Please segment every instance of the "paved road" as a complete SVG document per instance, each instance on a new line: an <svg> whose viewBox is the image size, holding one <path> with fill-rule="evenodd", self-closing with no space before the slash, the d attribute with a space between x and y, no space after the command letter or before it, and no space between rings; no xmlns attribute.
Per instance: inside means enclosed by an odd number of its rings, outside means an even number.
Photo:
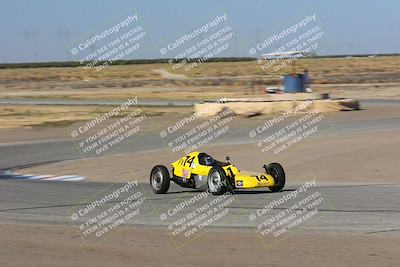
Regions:
<svg viewBox="0 0 400 267"><path fill-rule="evenodd" d="M388 231L393 232L400 231L400 185L334 185L330 184L308 188L307 196L319 192L324 199L317 207L319 212L311 219L300 226L303 231L321 231L325 232L348 231L369 234ZM84 207L96 199L98 200L109 193L125 185L126 184L115 184L87 182L39 182L8 180L2 180L0 184L0 221L8 221L68 224L72 223L71 214ZM128 224L152 225L156 226L163 225L168 226L176 220L192 212L212 200L216 201L217 197L210 195L194 202L183 210L165 220L161 220L160 216L185 201L189 201L196 196L200 196L200 192L195 192L180 188L175 185L171 186L170 193L163 195L154 195L147 184L139 184L134 189L98 209L98 213L112 206L138 191L142 192L146 199L140 207L140 213ZM225 206L229 211L224 219L211 226L226 227L237 227L254 228L265 220L279 213L305 197L307 194L299 194L295 201L287 201L273 210L259 216L253 222L249 218L249 214L262 210L265 205L288 195L302 185L289 185L284 192L276 193L271 193L267 190L257 190L237 192L231 196L234 200Z"/></svg>
<svg viewBox="0 0 400 267"><path fill-rule="evenodd" d="M379 232L400 232L400 185L319 185L308 190L309 194L318 193L324 199L317 207L318 213L300 227L305 231L313 231L332 232L339 231L359 232L373 235ZM93 195L101 192L96 198L124 185L89 182L42 182L7 180L0 180L0 221L57 223L72 223L70 215L94 201ZM235 194L232 201L225 207L228 211L226 218L215 225L226 229L226 227L242 227L256 229L257 225L292 206L301 198L286 201L278 207L251 220L248 215L256 214L267 204L279 200L298 189L300 185L288 185L285 192L272 194L265 190L246 191ZM171 193L166 195L154 195L147 184L140 184L136 188L143 193L146 199L140 206L140 213L129 224L160 225L169 225L181 217L194 211L218 197L210 196L197 200L176 215L172 215L164 220L160 220L160 215L166 213L180 203L191 200L202 193L188 191L176 186L171 187ZM3 168L26 164L81 157L71 140L45 140L41 141L5 143L0 145L1 164ZM346 116L330 116L331 120L322 122L319 136L344 135L354 132L400 129L400 116L383 117L365 116L361 119L358 115L365 111L355 111ZM117 153L129 153L157 149L162 145L160 138L155 132L144 135L140 141L125 146ZM232 133L228 138L224 139L224 143L241 143L252 142L248 137L248 130L260 123L262 119L257 119L245 127L240 123L233 125ZM109 207L118 203L120 199L104 206ZM130 195L122 194L121 200ZM377 103L371 103L370 108Z"/></svg>

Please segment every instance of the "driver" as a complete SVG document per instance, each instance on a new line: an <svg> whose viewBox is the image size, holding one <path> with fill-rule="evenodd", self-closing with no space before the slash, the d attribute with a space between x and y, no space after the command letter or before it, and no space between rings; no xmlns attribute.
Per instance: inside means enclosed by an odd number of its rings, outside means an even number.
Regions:
<svg viewBox="0 0 400 267"><path fill-rule="evenodd" d="M198 157L199 159L199 163L202 165L208 166L212 166L215 164L215 160L212 157L205 153L200 153Z"/></svg>
<svg viewBox="0 0 400 267"><path fill-rule="evenodd" d="M207 155L204 157L205 161L205 165L209 166L213 166L215 162L214 161L214 160L211 156Z"/></svg>

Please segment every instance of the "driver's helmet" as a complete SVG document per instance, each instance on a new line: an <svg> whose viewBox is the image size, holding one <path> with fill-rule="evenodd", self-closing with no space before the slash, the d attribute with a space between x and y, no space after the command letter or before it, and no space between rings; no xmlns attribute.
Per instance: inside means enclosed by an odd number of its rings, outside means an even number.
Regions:
<svg viewBox="0 0 400 267"><path fill-rule="evenodd" d="M204 157L205 163L207 166L213 166L214 164L214 160L211 156L207 155Z"/></svg>

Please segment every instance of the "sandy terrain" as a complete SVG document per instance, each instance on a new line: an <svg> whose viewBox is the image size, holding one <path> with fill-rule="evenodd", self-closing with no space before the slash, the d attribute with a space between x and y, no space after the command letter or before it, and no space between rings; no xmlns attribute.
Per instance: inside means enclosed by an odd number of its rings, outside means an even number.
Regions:
<svg viewBox="0 0 400 267"><path fill-rule="evenodd" d="M117 266L286 266L379 266L397 266L400 259L398 252L399 234L390 233L363 235L355 235L348 233L340 233L332 235L296 233L267 249L260 241L258 235L251 231L240 232L233 230L218 232L211 230L203 235L198 239L179 249L174 246L165 230L155 228L133 227L126 227L107 240L101 242L92 249L87 249L73 226L53 225L0 224L0 241L2 245L0 261L0 266L108 266L112 265Z"/></svg>

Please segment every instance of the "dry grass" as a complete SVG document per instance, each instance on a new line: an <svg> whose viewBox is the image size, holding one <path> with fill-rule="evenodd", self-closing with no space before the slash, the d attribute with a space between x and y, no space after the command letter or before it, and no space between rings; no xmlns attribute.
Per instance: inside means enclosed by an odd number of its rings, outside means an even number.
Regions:
<svg viewBox="0 0 400 267"><path fill-rule="evenodd" d="M222 76L232 77L243 76L266 76L277 77L292 70L290 66L278 72L264 71L258 66L256 62L212 62L202 64L198 67L187 72L183 70L178 71L174 71L169 64L139 64L115 66L109 67L103 71L91 71L68 67L64 68L50 68L4 69L0 70L0 81L4 82L17 81L27 81L31 82L44 81L80 81L84 80L97 81L119 79L162 79L161 75L153 71L153 69L165 69L173 73L183 74L191 78L221 77ZM398 66L400 62L400 57L391 57L357 58L342 58L300 59L296 64L298 71L307 68L313 75L322 76L328 74L335 74L333 75L372 72L399 72Z"/></svg>
<svg viewBox="0 0 400 267"><path fill-rule="evenodd" d="M136 97L140 99L217 99L223 97L230 97L253 96L264 92L264 88L269 85L281 84L281 75L292 70L287 68L279 72L264 71L254 62L213 62L203 64L188 72L174 72L169 64L147 64L112 66L100 72L90 71L70 67L62 68L0 69L0 98L103 99L110 100ZM328 92L338 97L368 98L400 98L400 70L398 66L400 62L400 57L377 57L373 58L303 59L296 63L298 72L307 67L313 81L313 91L318 92ZM82 120L87 120L93 111L94 107L60 106L13 106L1 105L0 110L0 127L10 127L32 125L63 125ZM187 79L168 79L154 69L164 69L172 73L184 74ZM168 112L180 112L180 108L150 108L154 115L158 115Z"/></svg>
<svg viewBox="0 0 400 267"><path fill-rule="evenodd" d="M278 72L264 71L254 62L213 62L203 64L189 72L180 71L175 73L184 74L188 79L169 79L152 70L161 69L174 73L170 65L166 64L148 64L112 66L100 72L90 71L84 71L79 68L48 68L18 69L0 69L0 98L34 98L89 99L126 99L133 96L149 99L214 99L222 97L253 95L262 92L267 85L281 85L281 75L291 71L291 67ZM385 90L388 83L400 84L400 69L396 66L400 65L400 57L377 57L373 58L303 59L296 62L296 70L301 71L306 67L309 71L314 84L313 88L318 92L342 93L346 96L351 95L355 96L366 90L374 89L375 85L370 86L370 83L381 84L379 91ZM346 84L366 85L371 87L342 87ZM378 95L394 96L391 92L387 93L383 92ZM327 88L323 85L337 85L337 88L331 87Z"/></svg>
<svg viewBox="0 0 400 267"><path fill-rule="evenodd" d="M0 128L8 128L25 126L46 127L62 127L71 125L77 122L90 120L97 116L110 111L115 107L79 106L52 106L48 105L44 106L26 106L2 105L0 108ZM170 115L179 114L192 111L190 108L178 107L145 107L141 110L148 116L161 116L166 114ZM127 110L120 113L119 118L128 114L133 110Z"/></svg>

